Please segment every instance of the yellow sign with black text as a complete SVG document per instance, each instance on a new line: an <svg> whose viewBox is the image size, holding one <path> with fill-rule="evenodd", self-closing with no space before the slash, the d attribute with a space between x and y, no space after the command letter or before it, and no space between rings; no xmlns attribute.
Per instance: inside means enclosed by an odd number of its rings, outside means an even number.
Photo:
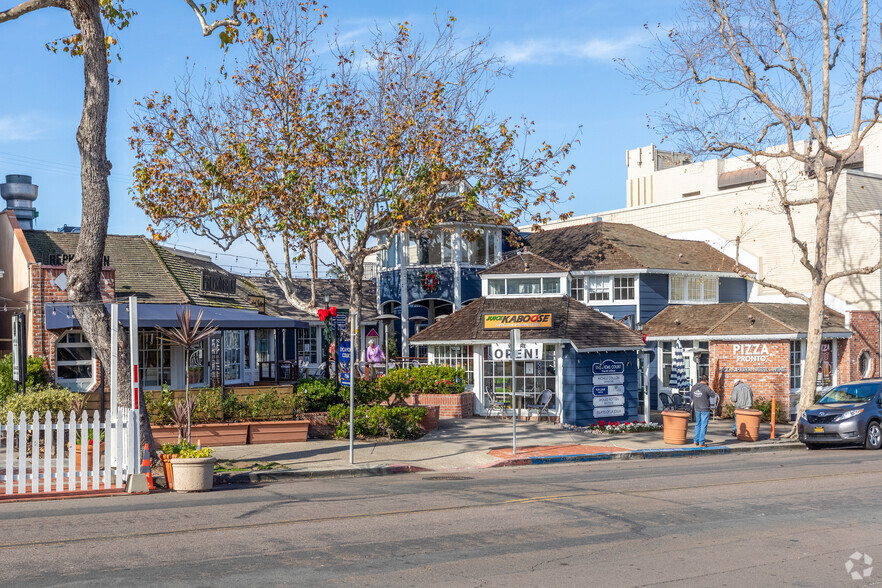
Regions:
<svg viewBox="0 0 882 588"><path fill-rule="evenodd" d="M553 326L552 321L552 313L502 313L496 314L488 313L484 315L484 329L518 329L541 328L550 328Z"/></svg>

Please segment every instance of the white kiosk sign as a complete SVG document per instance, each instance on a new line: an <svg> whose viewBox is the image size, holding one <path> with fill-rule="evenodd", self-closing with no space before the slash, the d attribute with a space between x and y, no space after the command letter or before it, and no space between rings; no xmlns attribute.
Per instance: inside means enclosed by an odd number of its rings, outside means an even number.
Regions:
<svg viewBox="0 0 882 588"><path fill-rule="evenodd" d="M612 385L608 386L593 386L593 393L594 397L603 396L611 396L624 395L625 391L624 386L620 385Z"/></svg>
<svg viewBox="0 0 882 588"><path fill-rule="evenodd" d="M593 402L595 409L599 407L605 407L624 406L625 400L623 396L602 396L593 398Z"/></svg>
<svg viewBox="0 0 882 588"><path fill-rule="evenodd" d="M620 373L613 373L611 374L595 374L593 377L593 385L598 386L620 385L624 384L624 374Z"/></svg>
<svg viewBox="0 0 882 588"><path fill-rule="evenodd" d="M624 406L611 406L609 407L595 407L593 410L593 414L594 418L625 416L625 410Z"/></svg>

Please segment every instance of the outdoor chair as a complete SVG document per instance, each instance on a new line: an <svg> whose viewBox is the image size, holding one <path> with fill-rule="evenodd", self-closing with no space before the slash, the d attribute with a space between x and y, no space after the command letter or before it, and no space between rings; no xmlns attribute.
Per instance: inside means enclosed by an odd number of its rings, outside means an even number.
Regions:
<svg viewBox="0 0 882 588"><path fill-rule="evenodd" d="M659 397L661 401L663 406L663 410L674 410L676 409L671 397L668 393L660 392Z"/></svg>
<svg viewBox="0 0 882 588"><path fill-rule="evenodd" d="M691 408L687 402L682 394L678 393L671 394L671 399L675 410L680 410L690 412Z"/></svg>
<svg viewBox="0 0 882 588"><path fill-rule="evenodd" d="M488 405L486 409L485 419L489 417L492 410L500 410L500 416L505 417L505 412L508 407L506 403L498 398L489 385L485 389L488 399Z"/></svg>
<svg viewBox="0 0 882 588"><path fill-rule="evenodd" d="M544 411L550 419L550 410L555 400L555 395L551 390L547 389L542 392L542 393L538 404L527 404L528 412L529 416L529 410L538 409L537 421L541 421L541 416Z"/></svg>
<svg viewBox="0 0 882 588"><path fill-rule="evenodd" d="M326 366L326 362L321 362L318 366L314 372L314 377L319 378L320 378L324 377Z"/></svg>

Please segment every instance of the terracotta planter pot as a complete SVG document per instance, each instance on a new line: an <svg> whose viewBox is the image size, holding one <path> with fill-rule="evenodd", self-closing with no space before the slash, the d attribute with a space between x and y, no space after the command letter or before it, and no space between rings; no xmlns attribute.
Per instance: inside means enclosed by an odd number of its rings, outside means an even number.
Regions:
<svg viewBox="0 0 882 588"><path fill-rule="evenodd" d="M737 438L742 441L748 441L750 442L757 441L759 437L759 431L762 415L761 410L751 409L736 409L735 412Z"/></svg>
<svg viewBox="0 0 882 588"><path fill-rule="evenodd" d="M307 441L308 433L310 422L307 420L301 420L295 421L276 421L254 422L249 422L248 443L252 444L281 443L296 442L303 442Z"/></svg>
<svg viewBox="0 0 882 588"><path fill-rule="evenodd" d="M174 489L174 480L173 471L171 459L176 456L171 455L161 454L159 456L161 461L167 485L169 489Z"/></svg>
<svg viewBox="0 0 882 588"><path fill-rule="evenodd" d="M172 458L171 460L173 475L175 482L175 491L180 492L198 492L211 490L213 486L213 471L216 460L213 456L208 458Z"/></svg>
<svg viewBox="0 0 882 588"><path fill-rule="evenodd" d="M686 434L690 413L685 411L669 411L667 410L662 412L663 422L663 435L665 444L682 445L686 445Z"/></svg>
<svg viewBox="0 0 882 588"><path fill-rule="evenodd" d="M81 450L82 446L79 444L72 446L68 442L68 453L74 452L74 462L75 464L74 469L78 472L81 468ZM94 445L89 445L87 449L87 457L86 470L90 469L93 461L93 453ZM105 445L103 441L99 445L99 452L103 454Z"/></svg>

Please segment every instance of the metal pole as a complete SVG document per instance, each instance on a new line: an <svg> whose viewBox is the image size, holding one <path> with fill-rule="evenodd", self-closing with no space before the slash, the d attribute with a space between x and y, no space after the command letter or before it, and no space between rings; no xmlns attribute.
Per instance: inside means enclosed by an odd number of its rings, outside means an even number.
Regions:
<svg viewBox="0 0 882 588"><path fill-rule="evenodd" d="M512 409L512 422L513 426L512 431L512 453L516 456L517 448L516 438L517 434L517 430L516 426L517 418L515 390L516 356L517 350L520 345L520 333L519 329L512 329L510 332L510 347L512 367L511 374Z"/></svg>
<svg viewBox="0 0 882 588"><path fill-rule="evenodd" d="M138 301L137 296L129 296L129 320L130 354L132 403L133 410L132 415L133 429L129 447L126 448L127 453L132 456L133 469L138 462L137 458L140 451L140 404L139 367L138 362L139 358L138 339Z"/></svg>
<svg viewBox="0 0 882 588"><path fill-rule="evenodd" d="M358 311L353 311L350 315L350 320L352 321L350 351L349 371L350 375L349 379L350 391L349 401L350 407L349 430L349 456L350 464L354 464L354 410L355 402L354 398L356 369L355 368L357 357L356 353L358 349L356 344L358 340L359 330L358 315Z"/></svg>
<svg viewBox="0 0 882 588"><path fill-rule="evenodd" d="M118 412L118 378L119 316L119 305L115 302L111 304L111 347L110 376L111 380L110 385L110 403L111 417L115 423Z"/></svg>

